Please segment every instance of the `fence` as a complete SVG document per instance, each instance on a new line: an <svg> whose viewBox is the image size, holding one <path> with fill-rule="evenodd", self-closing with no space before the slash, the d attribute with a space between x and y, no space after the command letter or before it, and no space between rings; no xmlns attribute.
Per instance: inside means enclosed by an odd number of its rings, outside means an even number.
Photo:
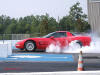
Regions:
<svg viewBox="0 0 100 75"><path fill-rule="evenodd" d="M15 43L16 45L16 41L17 42L24 39L34 37L32 38L37 37L39 37L41 35L39 34L0 34L0 44L3 44L8 43L6 44L11 43L11 46L12 50L16 50Z"/></svg>
<svg viewBox="0 0 100 75"><path fill-rule="evenodd" d="M0 34L0 40L20 40L33 37L39 37L41 35L37 34Z"/></svg>

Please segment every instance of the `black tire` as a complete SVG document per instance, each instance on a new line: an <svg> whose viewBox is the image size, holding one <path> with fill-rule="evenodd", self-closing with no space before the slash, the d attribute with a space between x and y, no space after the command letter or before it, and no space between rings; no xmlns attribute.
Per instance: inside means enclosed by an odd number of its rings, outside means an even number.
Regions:
<svg viewBox="0 0 100 75"><path fill-rule="evenodd" d="M82 42L79 41L75 42L80 45L80 48L82 48L83 44L82 46Z"/></svg>
<svg viewBox="0 0 100 75"><path fill-rule="evenodd" d="M27 41L25 44L25 50L29 52L35 51L36 47L36 46L35 42L31 41Z"/></svg>

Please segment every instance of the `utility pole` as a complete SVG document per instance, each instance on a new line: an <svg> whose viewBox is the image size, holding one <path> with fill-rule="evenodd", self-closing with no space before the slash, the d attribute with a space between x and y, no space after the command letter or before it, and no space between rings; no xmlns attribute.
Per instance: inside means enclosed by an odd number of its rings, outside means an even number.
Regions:
<svg viewBox="0 0 100 75"><path fill-rule="evenodd" d="M59 22L60 24L60 20L58 15L58 28L59 32L61 30L60 27L61 29Z"/></svg>

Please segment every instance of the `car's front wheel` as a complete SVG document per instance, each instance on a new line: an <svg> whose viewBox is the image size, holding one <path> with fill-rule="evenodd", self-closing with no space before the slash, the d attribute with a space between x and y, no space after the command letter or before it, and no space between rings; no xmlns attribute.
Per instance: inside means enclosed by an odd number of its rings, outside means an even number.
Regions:
<svg viewBox="0 0 100 75"><path fill-rule="evenodd" d="M35 51L36 46L35 43L36 42L31 41L27 41L25 44L25 50L28 51Z"/></svg>

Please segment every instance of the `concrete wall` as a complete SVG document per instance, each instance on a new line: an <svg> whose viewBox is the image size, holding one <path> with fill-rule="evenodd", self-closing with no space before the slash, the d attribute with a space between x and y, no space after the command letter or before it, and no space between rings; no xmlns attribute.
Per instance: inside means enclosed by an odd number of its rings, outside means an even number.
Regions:
<svg viewBox="0 0 100 75"><path fill-rule="evenodd" d="M0 57L5 58L13 54L12 53L11 43L0 43Z"/></svg>
<svg viewBox="0 0 100 75"><path fill-rule="evenodd" d="M90 21L88 21L91 26L92 30L92 32L94 32L98 34L100 37L100 0L89 0L87 1L88 5L87 3L88 9L88 20Z"/></svg>

